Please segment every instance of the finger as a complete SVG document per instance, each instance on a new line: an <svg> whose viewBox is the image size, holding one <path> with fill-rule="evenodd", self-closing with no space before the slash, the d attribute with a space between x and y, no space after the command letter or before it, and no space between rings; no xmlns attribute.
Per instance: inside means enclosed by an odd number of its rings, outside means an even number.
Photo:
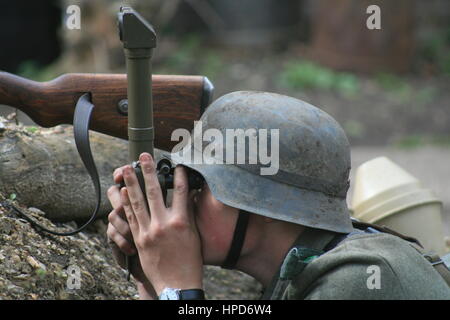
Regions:
<svg viewBox="0 0 450 320"><path fill-rule="evenodd" d="M150 216L147 208L147 204L144 197L140 186L133 168L130 166L126 166L123 170L123 174L125 182L127 189L128 197L137 222L139 226L143 228L147 228L150 224Z"/></svg>
<svg viewBox="0 0 450 320"><path fill-rule="evenodd" d="M139 159L143 173L144 180L146 188L146 194L148 203L152 217L161 218L166 211L160 184L156 174L156 167L153 159L150 154L146 153L142 153Z"/></svg>
<svg viewBox="0 0 450 320"><path fill-rule="evenodd" d="M113 177L114 183L119 184L122 182L123 178L123 170L124 166L121 167L116 169L115 170L113 173Z"/></svg>
<svg viewBox="0 0 450 320"><path fill-rule="evenodd" d="M119 215L125 222L126 220L126 216L121 203L120 194L119 188L116 186L112 186L107 190L107 195L109 199L111 204L117 215Z"/></svg>
<svg viewBox="0 0 450 320"><path fill-rule="evenodd" d="M187 212L188 197L189 193L188 179L187 172L185 168L181 166L177 166L175 169L174 182L173 196L172 203L172 207L174 212L185 213Z"/></svg>
<svg viewBox="0 0 450 320"><path fill-rule="evenodd" d="M129 197L127 187L125 187L120 190L121 202L124 209L125 213L131 232L133 236L133 239L138 235L139 231L139 226L132 208Z"/></svg>
<svg viewBox="0 0 450 320"><path fill-rule="evenodd" d="M133 244L131 243L116 230L114 226L110 223L109 225L108 223L107 234L108 238L113 241L114 244L124 253L128 255L132 255L136 254L136 249L135 249Z"/></svg>
<svg viewBox="0 0 450 320"><path fill-rule="evenodd" d="M121 203L119 189L116 185L112 186L107 190L107 196L113 208L116 209L121 207Z"/></svg>
<svg viewBox="0 0 450 320"><path fill-rule="evenodd" d="M113 210L108 216L108 220L121 235L126 239L131 242L133 242L133 237L123 209L121 206L121 210Z"/></svg>
<svg viewBox="0 0 450 320"><path fill-rule="evenodd" d="M126 222L126 216L121 203L120 194L119 188L116 186L112 186L107 190L107 195L113 208L114 209L115 209L117 214Z"/></svg>

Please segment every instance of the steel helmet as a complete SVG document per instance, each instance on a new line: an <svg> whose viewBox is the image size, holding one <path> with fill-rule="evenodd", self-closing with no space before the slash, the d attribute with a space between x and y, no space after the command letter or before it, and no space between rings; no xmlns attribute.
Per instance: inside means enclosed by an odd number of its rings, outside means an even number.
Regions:
<svg viewBox="0 0 450 320"><path fill-rule="evenodd" d="M348 233L353 229L346 201L346 194L349 186L350 156L349 142L342 128L332 117L323 111L301 100L278 94L265 92L239 91L227 94L214 101L206 110L193 130L194 136L183 150L170 154L175 163L182 164L195 170L203 176L215 198L227 205L256 214L305 226L342 233ZM267 161L262 163L261 149L249 147L252 134L258 143L259 148L265 140L268 146L273 146L278 142L278 150L272 150L271 157L278 152L278 159L273 159L279 167L270 174L262 174L263 170L270 171ZM228 137L232 129L238 138L244 136L246 143L230 148ZM231 149L235 151L232 163L224 160ZM242 158L238 162L240 150ZM225 138L219 142L221 135Z"/></svg>

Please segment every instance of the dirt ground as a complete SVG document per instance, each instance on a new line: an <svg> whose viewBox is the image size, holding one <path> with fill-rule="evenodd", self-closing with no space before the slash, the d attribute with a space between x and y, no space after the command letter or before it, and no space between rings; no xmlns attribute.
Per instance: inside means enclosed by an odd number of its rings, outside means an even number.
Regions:
<svg viewBox="0 0 450 320"><path fill-rule="evenodd" d="M31 227L29 223L6 206L0 205L0 300L86 300L136 300L138 296L134 281L126 281L126 272L115 263L106 240L106 229L107 221L100 219L86 230L75 235L66 237L61 237L41 234ZM204 283L207 299L259 299L262 287L252 278L238 271L223 270L216 267L206 266L204 270ZM77 227L75 223L59 223L55 225L45 218L45 213L35 208L23 208L17 203L13 203L24 212L45 226L62 231L67 231ZM7 200L0 193L0 202Z"/></svg>

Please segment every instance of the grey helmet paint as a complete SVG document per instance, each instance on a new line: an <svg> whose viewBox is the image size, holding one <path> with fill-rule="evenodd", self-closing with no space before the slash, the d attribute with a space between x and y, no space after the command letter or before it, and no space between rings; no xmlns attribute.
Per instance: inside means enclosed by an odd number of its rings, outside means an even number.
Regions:
<svg viewBox="0 0 450 320"><path fill-rule="evenodd" d="M218 164L194 163L183 158L179 152L171 154L172 162L182 164L195 170L202 174L215 198L227 205L271 218L315 228L344 233L353 231L346 199L346 194L349 186L350 156L350 146L343 129L332 117L323 111L301 100L278 94L265 92L239 91L224 95L213 102L206 110L200 119L203 132L211 128L218 129L225 137L227 129L263 129L279 129L279 169L275 175L260 175L260 169L265 166L258 160L257 164L249 164L250 151L246 145L246 160L244 164ZM210 142L202 141L200 150L193 142L188 147L197 157L206 158L202 151Z"/></svg>

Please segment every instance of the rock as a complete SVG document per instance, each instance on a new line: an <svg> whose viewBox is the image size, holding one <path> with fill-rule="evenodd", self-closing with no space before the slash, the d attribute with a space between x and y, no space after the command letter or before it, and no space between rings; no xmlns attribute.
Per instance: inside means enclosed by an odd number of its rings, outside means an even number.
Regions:
<svg viewBox="0 0 450 320"><path fill-rule="evenodd" d="M21 274L13 277L15 278L13 279L20 280L27 280L31 277L30 276L29 274Z"/></svg>
<svg viewBox="0 0 450 320"><path fill-rule="evenodd" d="M21 259L19 255L15 254L11 257L12 262L15 264L19 264L21 261Z"/></svg>
<svg viewBox="0 0 450 320"><path fill-rule="evenodd" d="M57 134L61 134L65 132L64 127L60 125L56 126L55 126L52 131L53 133Z"/></svg>
<svg viewBox="0 0 450 320"><path fill-rule="evenodd" d="M33 207L29 207L28 210L29 211L32 213L33 213L39 216L45 216L45 213L41 210L37 208Z"/></svg>
<svg viewBox="0 0 450 320"><path fill-rule="evenodd" d="M24 289L20 287L13 284L11 284L7 286L7 290L11 292L13 294L23 294L24 290Z"/></svg>
<svg viewBox="0 0 450 320"><path fill-rule="evenodd" d="M6 117L6 119L10 121L16 119L17 115L14 111L13 113L8 114Z"/></svg>
<svg viewBox="0 0 450 320"><path fill-rule="evenodd" d="M28 256L26 259L27 261L33 268L38 269L46 269L45 265L44 265L38 261L33 257L32 256Z"/></svg>
<svg viewBox="0 0 450 320"><path fill-rule="evenodd" d="M4 234L9 235L11 232L13 228L13 227L8 219L4 218L1 218L0 221L0 234Z"/></svg>

